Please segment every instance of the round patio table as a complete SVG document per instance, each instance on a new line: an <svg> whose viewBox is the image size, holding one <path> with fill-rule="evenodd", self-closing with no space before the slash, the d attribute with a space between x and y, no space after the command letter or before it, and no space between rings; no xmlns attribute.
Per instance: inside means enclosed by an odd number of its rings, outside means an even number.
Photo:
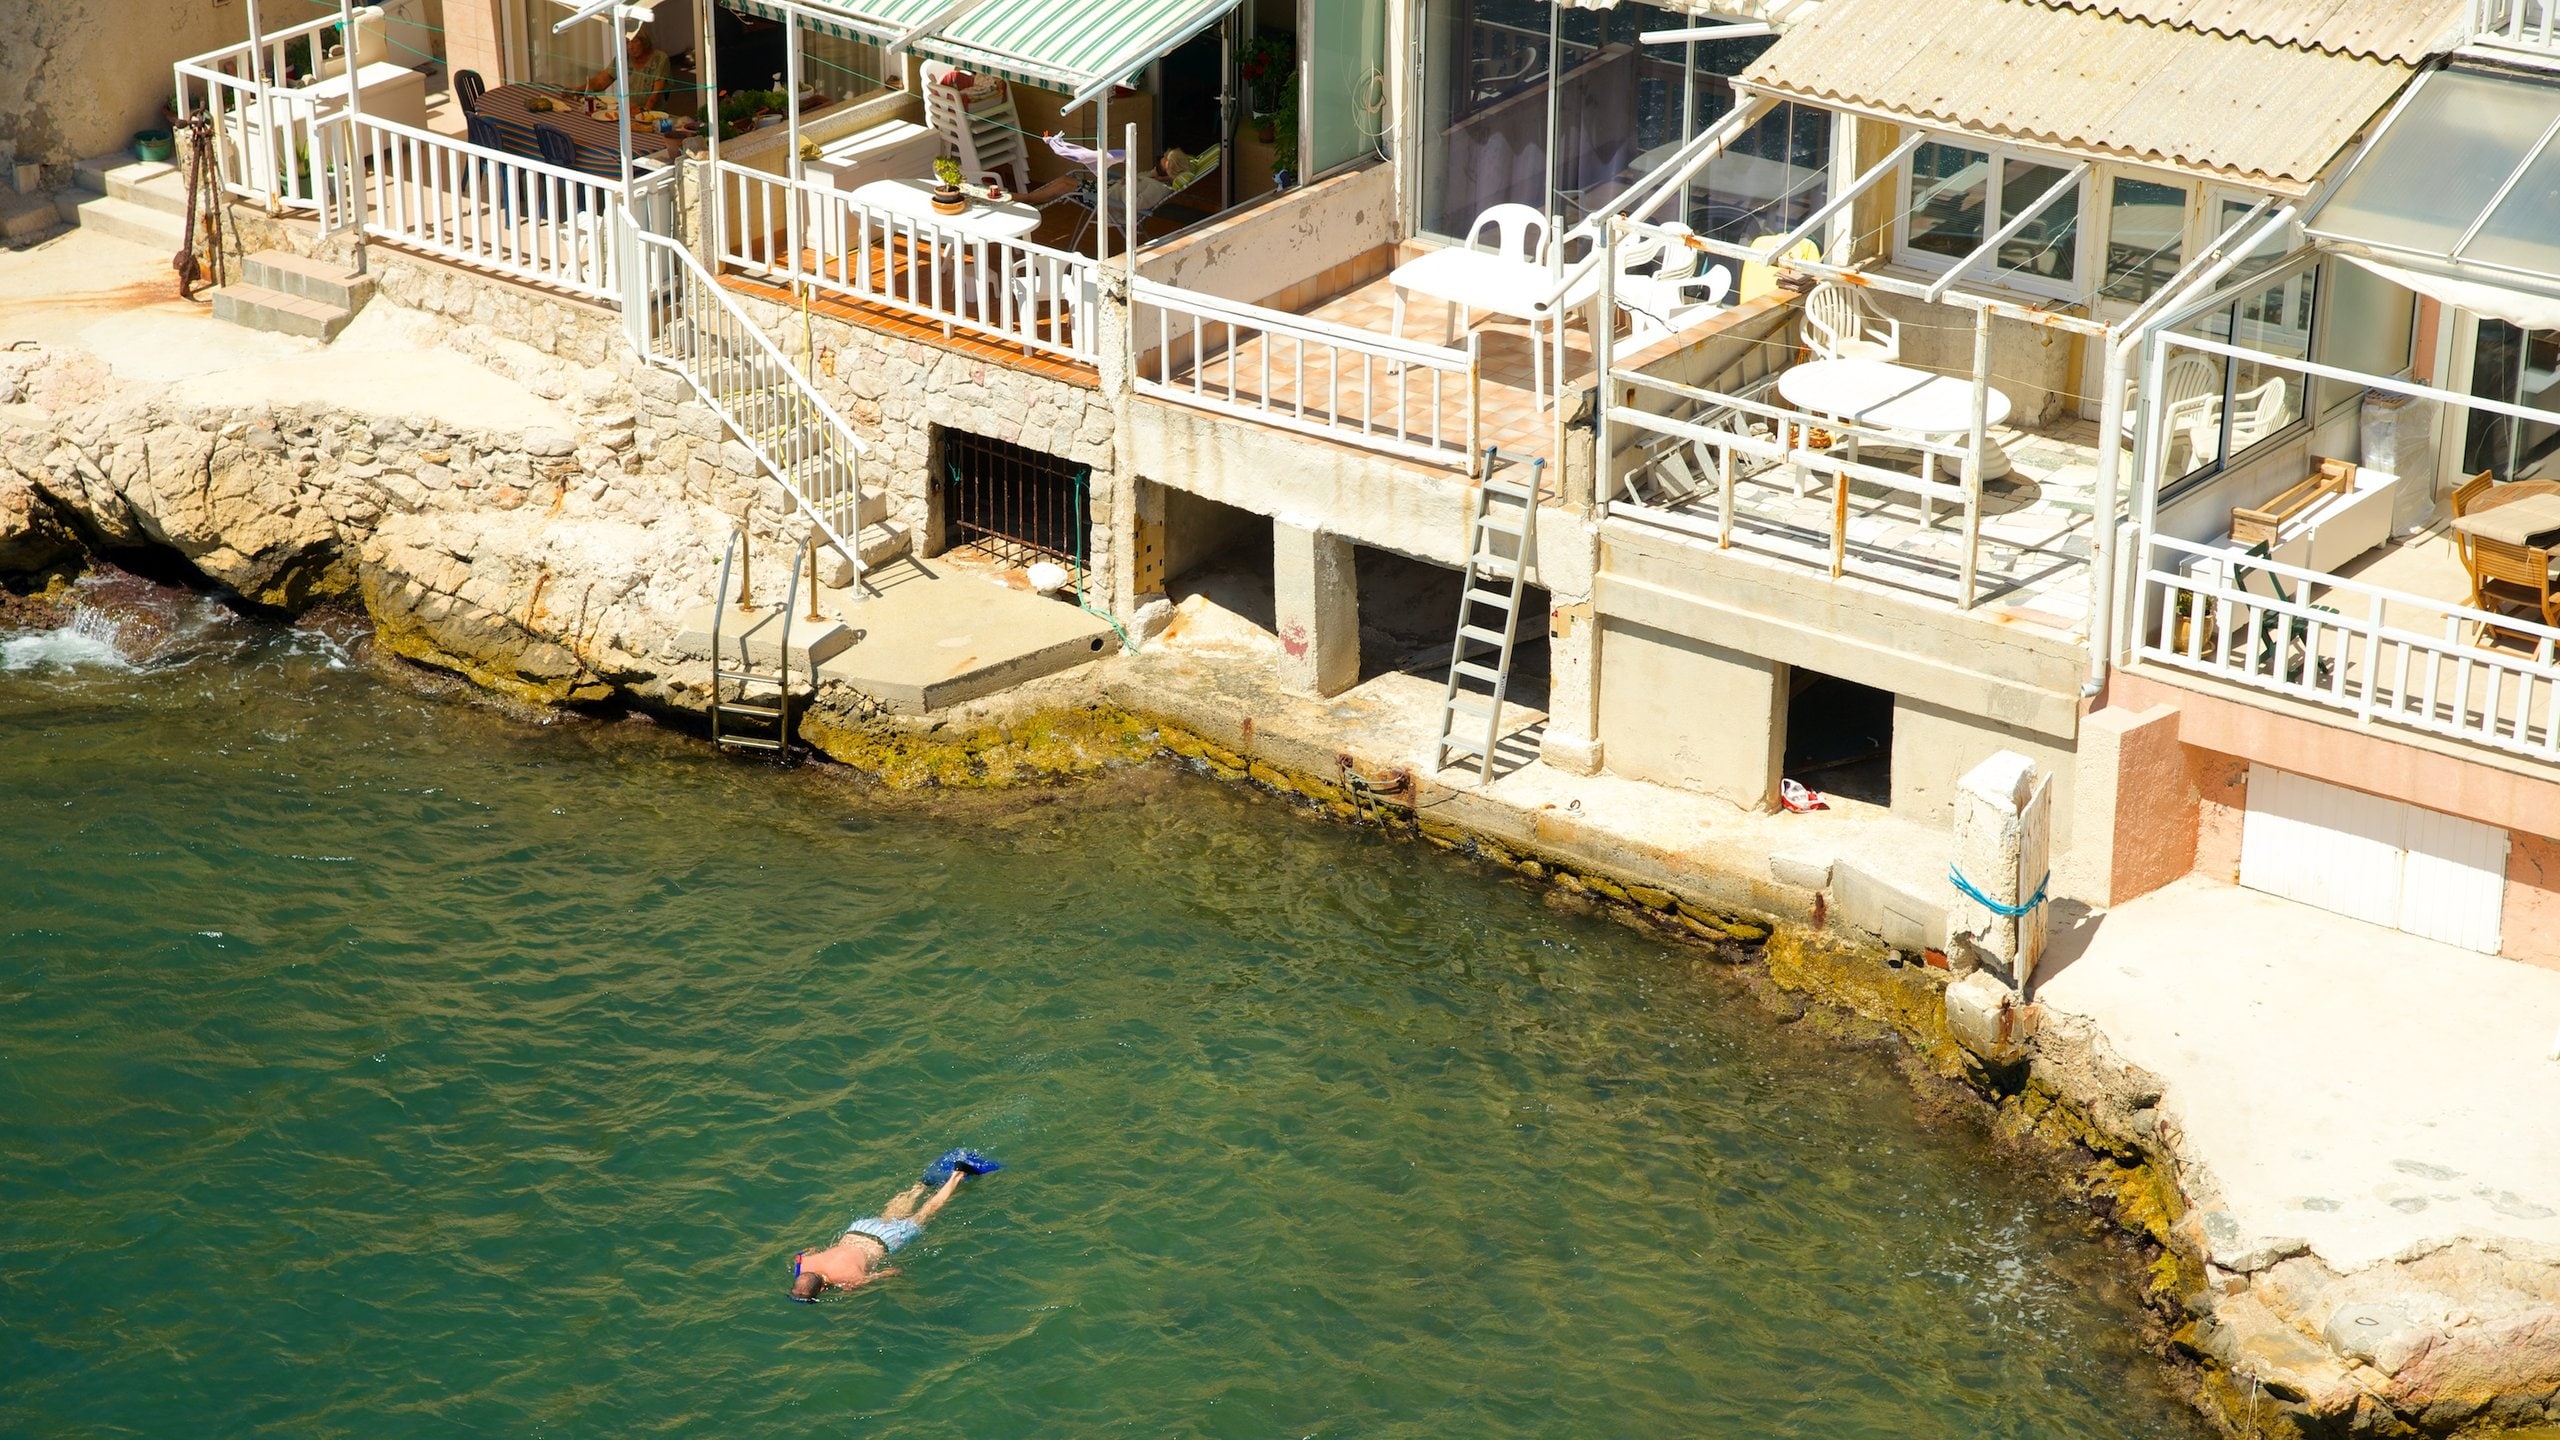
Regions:
<svg viewBox="0 0 2560 1440"><path fill-rule="evenodd" d="M1776 386L1781 396L1798 409L1845 422L1926 441L1954 435L1969 435L1972 425L1973 383L1868 358L1839 358L1810 361L1781 372ZM2004 422L2010 411L2009 399L1996 387L1986 390L1984 427ZM1986 440L1982 469L1985 480L2008 474L2007 456ZM1937 455L1921 451L1921 479L1935 481ZM1934 524L1934 507L1926 494L1919 497L1923 524ZM1851 438L1848 457L1857 458L1856 439Z"/></svg>

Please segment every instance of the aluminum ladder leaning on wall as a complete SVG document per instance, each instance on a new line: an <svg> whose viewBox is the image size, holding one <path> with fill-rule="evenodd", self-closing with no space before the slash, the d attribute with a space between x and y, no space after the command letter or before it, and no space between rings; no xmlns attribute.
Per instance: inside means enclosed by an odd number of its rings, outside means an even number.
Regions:
<svg viewBox="0 0 2560 1440"><path fill-rule="evenodd" d="M1463 578L1457 630L1443 702L1434 768L1443 770L1460 757L1475 756L1482 781L1491 782L1502 712L1512 662L1527 569L1534 561L1534 533L1546 459L1518 456L1487 446L1484 473L1469 514L1467 563ZM1527 483L1503 478L1502 464L1516 467L1524 462L1530 467ZM1486 587L1507 579L1507 590Z"/></svg>

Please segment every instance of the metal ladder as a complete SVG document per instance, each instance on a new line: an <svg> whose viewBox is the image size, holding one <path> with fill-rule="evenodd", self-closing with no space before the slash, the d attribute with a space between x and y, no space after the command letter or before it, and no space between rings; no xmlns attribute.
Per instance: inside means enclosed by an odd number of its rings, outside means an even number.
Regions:
<svg viewBox="0 0 2560 1440"><path fill-rule="evenodd" d="M1434 763L1435 770L1446 768L1461 756L1476 756L1481 780L1490 783L1528 566L1534 562L1534 525L1543 484L1544 458L1515 455L1487 446L1485 471L1470 512L1467 562ZM1499 477L1497 462L1531 467L1526 485ZM1481 740L1467 738L1460 727L1480 727ZM1485 588L1488 582L1508 579L1508 591Z"/></svg>
<svg viewBox="0 0 2560 1440"><path fill-rule="evenodd" d="M759 669L746 643L733 659L725 650L723 632L729 601L729 577L735 561L739 579L735 602L740 609L751 610L751 545L745 528L735 528L725 549L712 614L712 660L709 714L714 746L787 754L790 746L788 710L791 692L790 640L793 615L792 599L798 589L802 564L809 559L811 546L798 552L782 601L777 670ZM735 733L724 727L724 719L743 721L767 733ZM723 685L734 682L738 687L735 699L726 698Z"/></svg>

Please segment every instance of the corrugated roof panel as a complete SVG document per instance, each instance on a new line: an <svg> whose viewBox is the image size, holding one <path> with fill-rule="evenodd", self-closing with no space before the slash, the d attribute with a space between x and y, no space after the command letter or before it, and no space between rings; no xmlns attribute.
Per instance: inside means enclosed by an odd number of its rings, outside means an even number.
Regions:
<svg viewBox="0 0 2560 1440"><path fill-rule="evenodd" d="M2306 188L2411 77L2407 66L2376 59L2245 40L2030 0L1938 0L1919 8L1894 0L1830 0L1816 17L1787 34L1744 73L1743 82L1781 96L1908 118L2090 156L2120 159L2284 189ZM2119 3L2171 4L2181 0L2115 0Z"/></svg>
<svg viewBox="0 0 2560 1440"><path fill-rule="evenodd" d="M2034 0L2047 6L2201 31L2224 36L2298 46L2341 54L2412 62L2457 40L2469 0Z"/></svg>

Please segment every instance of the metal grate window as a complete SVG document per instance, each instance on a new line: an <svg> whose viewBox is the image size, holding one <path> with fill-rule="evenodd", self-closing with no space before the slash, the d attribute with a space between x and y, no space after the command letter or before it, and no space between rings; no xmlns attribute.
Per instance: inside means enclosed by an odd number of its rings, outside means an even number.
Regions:
<svg viewBox="0 0 2560 1440"><path fill-rule="evenodd" d="M1081 565L1089 527L1089 467L1011 443L956 430L944 430L941 438L945 490L942 508L944 549L972 548L1006 565L1023 565L1041 557Z"/></svg>

